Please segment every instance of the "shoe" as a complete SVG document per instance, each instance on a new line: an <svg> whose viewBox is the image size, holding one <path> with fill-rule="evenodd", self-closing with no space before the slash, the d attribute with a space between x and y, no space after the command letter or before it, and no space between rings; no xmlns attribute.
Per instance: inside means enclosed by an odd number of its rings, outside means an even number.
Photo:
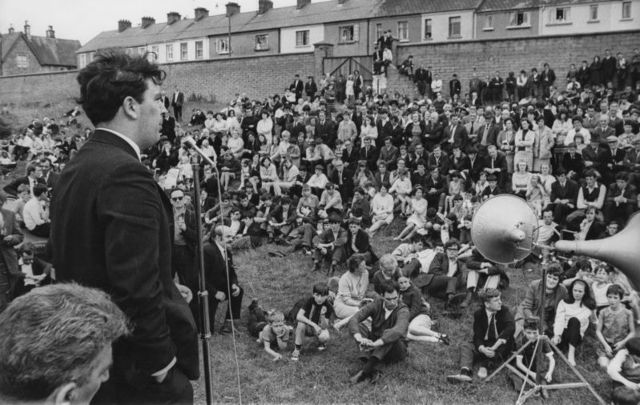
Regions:
<svg viewBox="0 0 640 405"><path fill-rule="evenodd" d="M484 367L480 367L477 374L480 379L484 379L487 377L488 373L486 368Z"/></svg>
<svg viewBox="0 0 640 405"><path fill-rule="evenodd" d="M381 378L382 376L382 372L379 370L375 370L371 376L369 382L373 385L377 384Z"/></svg>
<svg viewBox="0 0 640 405"><path fill-rule="evenodd" d="M317 350L321 352L326 350L326 344L322 343L318 345Z"/></svg>
<svg viewBox="0 0 640 405"><path fill-rule="evenodd" d="M448 346L451 344L448 335L444 334L441 334L439 338L438 337L439 342L443 344Z"/></svg>
<svg viewBox="0 0 640 405"><path fill-rule="evenodd" d="M356 384L364 380L365 378L363 370L361 370L351 377L350 378L349 380L351 384Z"/></svg>
<svg viewBox="0 0 640 405"><path fill-rule="evenodd" d="M470 291L468 291L464 300L460 305L461 308L466 308L471 304L473 297L473 293Z"/></svg>
<svg viewBox="0 0 640 405"><path fill-rule="evenodd" d="M294 361L298 361L300 356L300 350L296 349L294 349L293 353L292 351L291 360Z"/></svg>
<svg viewBox="0 0 640 405"><path fill-rule="evenodd" d="M472 377L461 373L462 374L451 375L447 376L447 382L455 384L458 383L471 383L472 381Z"/></svg>
<svg viewBox="0 0 640 405"><path fill-rule="evenodd" d="M225 334L238 333L238 331L237 327L233 326L230 320L225 320L223 327L220 330L220 334L225 335ZM234 320L234 324L238 324L239 320Z"/></svg>

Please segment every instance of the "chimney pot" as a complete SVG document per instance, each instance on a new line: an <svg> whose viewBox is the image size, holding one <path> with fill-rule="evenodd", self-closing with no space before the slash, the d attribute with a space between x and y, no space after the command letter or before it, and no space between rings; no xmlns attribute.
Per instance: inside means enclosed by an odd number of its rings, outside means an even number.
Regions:
<svg viewBox="0 0 640 405"><path fill-rule="evenodd" d="M259 5L258 14L263 14L267 12L269 10L273 8L273 2L270 0L259 0Z"/></svg>
<svg viewBox="0 0 640 405"><path fill-rule="evenodd" d="M240 13L240 5L236 3L232 2L225 4L226 8L226 16L229 17Z"/></svg>
<svg viewBox="0 0 640 405"><path fill-rule="evenodd" d="M307 5L311 3L311 0L297 0L297 9L301 9Z"/></svg>
<svg viewBox="0 0 640 405"><path fill-rule="evenodd" d="M15 28L14 30L13 26L10 26L8 30L8 33L11 34L15 33Z"/></svg>
<svg viewBox="0 0 640 405"><path fill-rule="evenodd" d="M131 27L131 22L128 20L123 19L118 21L118 32L120 33Z"/></svg>
<svg viewBox="0 0 640 405"><path fill-rule="evenodd" d="M205 8L201 7L197 7L194 12L195 20L198 21L208 16L209 16L209 10Z"/></svg>
<svg viewBox="0 0 640 405"><path fill-rule="evenodd" d="M151 25L155 24L155 19L151 17L142 17L141 22L141 27L144 29Z"/></svg>
<svg viewBox="0 0 640 405"><path fill-rule="evenodd" d="M46 37L49 38L55 38L55 31L54 31L52 26L50 25L49 24L48 29L46 32Z"/></svg>
<svg viewBox="0 0 640 405"><path fill-rule="evenodd" d="M170 25L171 25L176 22L180 21L181 17L181 16L179 13L175 12L169 12L167 15L167 24Z"/></svg>
<svg viewBox="0 0 640 405"><path fill-rule="evenodd" d="M25 21L24 28L24 34L27 34L25 35L30 36L31 32L30 30L31 26L29 25L28 21Z"/></svg>

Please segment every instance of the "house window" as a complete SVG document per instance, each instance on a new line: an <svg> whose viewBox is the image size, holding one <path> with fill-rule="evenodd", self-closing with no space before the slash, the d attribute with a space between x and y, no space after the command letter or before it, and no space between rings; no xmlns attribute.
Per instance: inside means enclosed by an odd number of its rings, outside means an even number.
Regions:
<svg viewBox="0 0 640 405"><path fill-rule="evenodd" d="M143 55L147 52L146 47L139 47L138 49L138 53L139 55Z"/></svg>
<svg viewBox="0 0 640 405"><path fill-rule="evenodd" d="M455 17L450 17L449 20L449 38L460 38L461 36L461 17L457 16Z"/></svg>
<svg viewBox="0 0 640 405"><path fill-rule="evenodd" d="M339 26L339 36L340 34L339 41L341 43L346 43L357 42L359 39L359 25L350 25L346 26Z"/></svg>
<svg viewBox="0 0 640 405"><path fill-rule="evenodd" d="M195 58L199 60L202 59L203 59L203 41L196 41L195 44Z"/></svg>
<svg viewBox="0 0 640 405"><path fill-rule="evenodd" d="M406 42L409 41L409 37L408 22L406 21L401 21L397 23L397 36L398 40L402 42Z"/></svg>
<svg viewBox="0 0 640 405"><path fill-rule="evenodd" d="M632 2L630 1L624 1L622 4L622 19L631 19L631 6Z"/></svg>
<svg viewBox="0 0 640 405"><path fill-rule="evenodd" d="M426 40L431 40L432 38L432 19L429 18L424 20L424 34L423 39Z"/></svg>
<svg viewBox="0 0 640 405"><path fill-rule="evenodd" d="M168 61L172 61L173 59L173 44L167 44L165 48L166 54L166 60Z"/></svg>
<svg viewBox="0 0 640 405"><path fill-rule="evenodd" d="M558 7L556 8L551 10L551 15L550 15L552 24L553 23L565 23L570 21L570 8L568 7Z"/></svg>
<svg viewBox="0 0 640 405"><path fill-rule="evenodd" d="M87 64L87 54L80 54L80 58L79 67L82 68L86 66Z"/></svg>
<svg viewBox="0 0 640 405"><path fill-rule="evenodd" d="M493 30L493 16L491 15L487 15L485 18L484 22L484 26L483 30Z"/></svg>
<svg viewBox="0 0 640 405"><path fill-rule="evenodd" d="M308 30L304 30L300 31L296 31L296 47L304 47L309 45L309 41L310 31Z"/></svg>
<svg viewBox="0 0 640 405"><path fill-rule="evenodd" d="M381 23L377 23L379 24L376 24L376 29L375 38L379 38L383 36L383 28Z"/></svg>
<svg viewBox="0 0 640 405"><path fill-rule="evenodd" d="M525 26L529 26L530 24L529 16L529 12L521 11L515 11L517 12L512 12L510 15L510 19L509 26L514 27Z"/></svg>
<svg viewBox="0 0 640 405"><path fill-rule="evenodd" d="M16 58L16 63L18 68L28 68L29 64L28 59L26 55L17 55Z"/></svg>
<svg viewBox="0 0 640 405"><path fill-rule="evenodd" d="M228 38L218 38L216 42L216 52L219 54L228 54L229 52L229 43Z"/></svg>
<svg viewBox="0 0 640 405"><path fill-rule="evenodd" d="M258 51L268 50L269 49L268 36L267 34L261 34L255 36L255 50Z"/></svg>
<svg viewBox="0 0 640 405"><path fill-rule="evenodd" d="M158 60L159 54L159 47L158 45L154 45L151 47L151 51L153 55L153 60L156 61Z"/></svg>
<svg viewBox="0 0 640 405"><path fill-rule="evenodd" d="M598 19L598 5L591 5L590 8L589 17L589 21L597 21Z"/></svg>
<svg viewBox="0 0 640 405"><path fill-rule="evenodd" d="M180 60L184 60L183 61L188 59L188 43L180 43Z"/></svg>

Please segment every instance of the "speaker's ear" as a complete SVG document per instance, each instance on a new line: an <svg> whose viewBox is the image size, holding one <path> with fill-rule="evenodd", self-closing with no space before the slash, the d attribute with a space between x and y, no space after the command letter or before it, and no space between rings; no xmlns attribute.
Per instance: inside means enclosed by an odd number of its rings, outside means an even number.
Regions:
<svg viewBox="0 0 640 405"><path fill-rule="evenodd" d="M70 405L74 398L74 391L77 387L76 383L71 382L60 386L51 394L45 404L60 405Z"/></svg>

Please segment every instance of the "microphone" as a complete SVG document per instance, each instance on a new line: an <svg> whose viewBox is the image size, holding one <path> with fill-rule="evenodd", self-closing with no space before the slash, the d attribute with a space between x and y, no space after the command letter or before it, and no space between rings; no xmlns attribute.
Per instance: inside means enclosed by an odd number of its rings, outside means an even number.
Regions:
<svg viewBox="0 0 640 405"><path fill-rule="evenodd" d="M206 163L210 165L214 168L216 168L216 166L215 162L210 159L196 144L195 140L190 136L188 136L183 138L183 143L185 144L199 154Z"/></svg>

